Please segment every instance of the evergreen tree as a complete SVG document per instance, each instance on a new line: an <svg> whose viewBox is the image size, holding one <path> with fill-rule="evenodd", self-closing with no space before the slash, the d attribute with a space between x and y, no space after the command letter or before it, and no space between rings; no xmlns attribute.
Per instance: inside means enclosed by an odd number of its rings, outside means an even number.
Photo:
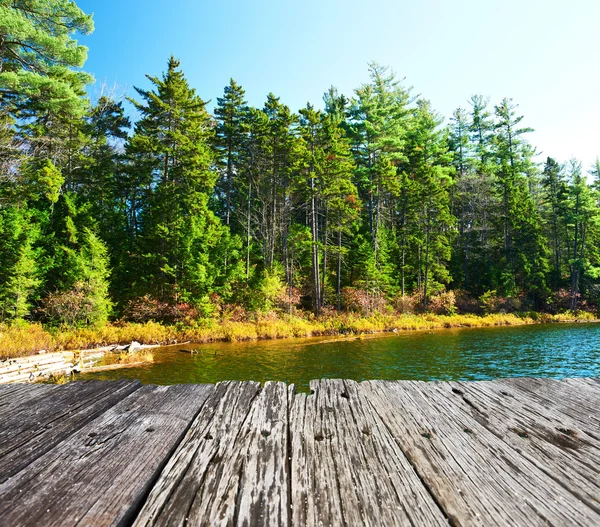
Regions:
<svg viewBox="0 0 600 527"><path fill-rule="evenodd" d="M530 286L540 293L546 289L540 274L547 266L547 250L546 245L540 234L541 227L539 214L533 203L528 177L532 165L531 156L533 152L521 136L533 130L529 128L519 128L522 117L515 114L516 106L508 99L503 99L495 109L497 120L494 141L494 153L497 165L497 177L496 182L501 208L498 225L500 229L503 242L500 263L500 289L508 295L515 295L519 289Z"/></svg>
<svg viewBox="0 0 600 527"><path fill-rule="evenodd" d="M32 102L42 109L59 110L71 114L81 112L86 105L79 88L91 82L91 76L79 70L87 58L87 48L78 44L70 35L77 32L87 34L93 31L92 17L85 14L72 0L23 0L12 2L4 0L0 5L0 105L9 104L15 111L23 101Z"/></svg>
<svg viewBox="0 0 600 527"><path fill-rule="evenodd" d="M441 118L433 112L428 101L419 100L413 122L408 134L407 163L405 169L411 175L415 182L414 190L419 206L417 214L417 222L413 227L416 231L413 236L415 266L417 273L416 278L418 289L422 296L424 309L426 308L429 295L451 280L446 266L451 254L452 230L455 220L450 211L450 191L454 169L451 164L453 155L448 149L446 131L440 128Z"/></svg>
<svg viewBox="0 0 600 527"><path fill-rule="evenodd" d="M243 196L237 196L235 180L242 170L243 149L246 141L246 116L248 109L244 98L245 92L232 78L229 85L225 87L224 97L217 99L217 105L214 111L217 124L215 131L214 146L217 156L216 160L220 175L215 190L218 197L216 207L225 225L231 225L235 232L243 232L243 226L233 222L232 218L240 206L244 207Z"/></svg>
<svg viewBox="0 0 600 527"><path fill-rule="evenodd" d="M204 302L208 293L223 287L237 268L231 266L225 271L222 258L227 254L233 254L237 246L208 207L208 200L216 181L216 173L210 170L213 159L209 144L209 119L204 102L189 85L179 67L179 62L171 56L162 78L147 76L154 86L152 92L135 88L144 102L132 101L141 115L127 149L132 160L145 159L135 169L141 171L141 179L149 183L147 203L141 219L141 233L138 241L140 281L138 287L162 300L172 302L189 301L197 303Z"/></svg>
<svg viewBox="0 0 600 527"><path fill-rule="evenodd" d="M5 208L0 208L0 321L11 319L20 319L28 315L35 300L34 295L40 283L39 269L36 261L39 255L35 245L39 237L39 228L32 220L32 213L24 206L12 206Z"/></svg>
<svg viewBox="0 0 600 527"><path fill-rule="evenodd" d="M310 104L300 111L300 129L303 140L305 162L297 186L303 201L303 206L311 235L311 283L313 311L318 315L324 304L328 272L328 256L332 253L337 256L336 289L338 308L340 304L341 285L342 239L345 233L349 233L360 209L360 205L357 199L357 190L352 181L354 165L351 158L349 147L335 116L318 112Z"/></svg>
<svg viewBox="0 0 600 527"><path fill-rule="evenodd" d="M571 160L569 170L566 203L565 226L570 284L571 302L570 307L573 311L577 308L581 290L581 281L587 273L593 279L600 277L600 268L597 258L597 250L594 246L598 241L598 228L600 224L600 210L598 206L597 196L587 183L581 169L581 164L575 160Z"/></svg>
<svg viewBox="0 0 600 527"><path fill-rule="evenodd" d="M544 188L545 202L545 217L548 233L548 240L552 255L552 270L550 278L550 282L555 288L560 285L564 260L563 253L564 252L562 230L562 225L564 217L564 207L565 195L567 188L563 168L557 161L549 156L546 161L542 175L542 183Z"/></svg>
<svg viewBox="0 0 600 527"><path fill-rule="evenodd" d="M349 136L352 142L357 167L356 179L361 198L366 205L366 218L369 235L372 241L376 261L378 261L379 239L379 230L390 222L385 213L391 209L390 205L399 190L398 172L394 166L404 160L403 150L409 113L407 106L410 101L409 91L403 88L393 74L388 73L388 69L372 62L369 67L372 82L362 86L356 90L356 97L352 100L350 110Z"/></svg>

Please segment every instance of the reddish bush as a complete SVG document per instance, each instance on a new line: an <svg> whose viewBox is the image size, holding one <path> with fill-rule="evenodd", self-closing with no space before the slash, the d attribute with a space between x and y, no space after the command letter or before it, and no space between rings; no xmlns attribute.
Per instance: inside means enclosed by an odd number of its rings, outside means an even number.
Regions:
<svg viewBox="0 0 600 527"><path fill-rule="evenodd" d="M456 299L454 291L446 291L430 297L427 303L427 310L439 315L450 315L456 313Z"/></svg>
<svg viewBox="0 0 600 527"><path fill-rule="evenodd" d="M150 321L160 321L169 323L186 322L191 322L200 318L200 312L196 307L188 303L182 303L172 304L156 299L148 295L129 301L124 314L125 319L137 322L144 323Z"/></svg>
<svg viewBox="0 0 600 527"><path fill-rule="evenodd" d="M360 313L364 315L368 315L374 312L385 312L388 306L387 302L383 294L378 292L369 292L363 289L348 287L342 289L341 294L342 306L344 310Z"/></svg>
<svg viewBox="0 0 600 527"><path fill-rule="evenodd" d="M296 307L301 304L301 294L298 288L294 287L290 288L286 286L285 289L280 291L275 300L275 306L280 309L288 313L290 310L295 311Z"/></svg>
<svg viewBox="0 0 600 527"><path fill-rule="evenodd" d="M83 324L87 324L94 309L94 304L89 294L88 288L83 283L78 283L72 290L65 292L57 292L49 294L46 298L42 300L42 305L38 310L42 315L44 319L52 323L64 326L73 327Z"/></svg>
<svg viewBox="0 0 600 527"><path fill-rule="evenodd" d="M394 308L397 313L404 314L413 314L418 312L422 310L421 300L417 294L409 295L404 295L398 294L394 299L393 304Z"/></svg>
<svg viewBox="0 0 600 527"><path fill-rule="evenodd" d="M455 304L457 309L459 313L470 314L481 314L482 310L481 306L477 298L472 295L468 292L463 290L455 290Z"/></svg>

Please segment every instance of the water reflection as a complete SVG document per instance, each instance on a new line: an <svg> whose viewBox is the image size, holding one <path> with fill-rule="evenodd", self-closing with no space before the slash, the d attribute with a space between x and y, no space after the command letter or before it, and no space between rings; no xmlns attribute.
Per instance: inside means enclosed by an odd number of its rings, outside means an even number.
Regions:
<svg viewBox="0 0 600 527"><path fill-rule="evenodd" d="M101 379L136 378L144 383L165 384L188 383L215 383L222 380L276 380L296 384L300 390L307 390L310 379L327 378L347 378L359 381L368 379L459 380L475 380L522 376L557 377L600 376L600 324L566 324L557 325L470 329L451 329L432 332L407 332L384 337L344 340L327 338L269 341L235 344L221 343L183 346L188 349L199 349L197 354L183 353L176 347L154 349L155 363L146 366L84 375L79 377Z"/></svg>

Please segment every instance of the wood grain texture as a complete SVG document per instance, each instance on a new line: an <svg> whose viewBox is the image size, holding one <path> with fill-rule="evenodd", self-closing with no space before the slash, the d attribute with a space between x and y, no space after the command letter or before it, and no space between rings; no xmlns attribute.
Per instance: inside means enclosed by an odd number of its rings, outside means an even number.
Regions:
<svg viewBox="0 0 600 527"><path fill-rule="evenodd" d="M564 380L527 378L515 378L513 379L503 379L495 382L515 388L542 406L551 407L561 414L576 422L591 436L600 441L600 414L597 410L600 396L594 387L579 379Z"/></svg>
<svg viewBox="0 0 600 527"><path fill-rule="evenodd" d="M192 525L233 525L238 523L242 497L240 493L244 478L245 458L243 449L248 447L248 434L252 435L252 428L259 433L255 423L248 419L261 389L259 383L247 382L224 382L216 385L215 390L160 476L134 525L139 526L160 525L169 526ZM269 522L276 521L269 510L263 509ZM247 525L262 524L255 519ZM244 509L247 514L251 507L246 504ZM268 404L263 398L263 405L266 411ZM274 433L273 442L277 441L278 434ZM271 385L272 390L277 391L276 385ZM256 409L255 416L262 412ZM261 510L259 505L254 510ZM271 422L275 416L271 415Z"/></svg>
<svg viewBox="0 0 600 527"><path fill-rule="evenodd" d="M294 387L279 383L224 382L217 385L141 386L136 382L83 382L60 386L36 385L0 385L0 526L215 525L279 526L376 525L557 525L600 525L600 383L595 379L519 379L484 382L399 382L328 380L311 382L312 394L296 394Z"/></svg>
<svg viewBox="0 0 600 527"><path fill-rule="evenodd" d="M11 477L75 432L80 428L139 388L141 383L134 381L115 381L111 382L93 381L83 381L44 389L34 386L29 387L36 397L5 413L0 421L0 483Z"/></svg>
<svg viewBox="0 0 600 527"><path fill-rule="evenodd" d="M369 381L362 383L360 387L388 427L426 485L453 522L462 525L600 525L600 515L551 478L534 464L491 432L450 397L441 393L434 383Z"/></svg>
<svg viewBox="0 0 600 527"><path fill-rule="evenodd" d="M425 488L383 422L379 419L368 401L359 391L356 382L337 380L311 381L312 395L299 394L292 398L290 422L292 478L292 525L434 525L448 525L445 517Z"/></svg>
<svg viewBox="0 0 600 527"><path fill-rule="evenodd" d="M0 384L0 412L5 416L16 411L21 405L26 404L35 405L37 400L47 395L55 389L59 388L59 385L41 384L37 384L33 385L13 383L14 384ZM0 428L3 426L0 422Z"/></svg>
<svg viewBox="0 0 600 527"><path fill-rule="evenodd" d="M145 386L137 390L31 464L27 468L0 485L0 516L3 524L12 526L41 525L47 526L86 525L100 526L130 524L164 465L196 416L213 387L205 385L180 385L167 387Z"/></svg>
<svg viewBox="0 0 600 527"><path fill-rule="evenodd" d="M556 411L550 406L542 406L520 392L502 384L488 381L474 382L431 384L427 386L442 397L451 398L483 426L513 448L518 454L527 458L550 478L583 501L591 508L600 514L600 443L583 432L574 421Z"/></svg>

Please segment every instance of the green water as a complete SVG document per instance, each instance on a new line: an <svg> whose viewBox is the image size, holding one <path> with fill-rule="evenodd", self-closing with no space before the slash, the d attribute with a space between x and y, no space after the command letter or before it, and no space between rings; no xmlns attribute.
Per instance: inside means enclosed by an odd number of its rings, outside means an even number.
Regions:
<svg viewBox="0 0 600 527"><path fill-rule="evenodd" d="M555 324L479 329L447 329L428 332L405 332L373 338L334 341L330 338L292 339L235 344L221 343L161 348L153 349L155 363L137 367L77 376L81 379L138 379L146 384L214 383L224 380L253 380L261 382L273 380L295 383L300 390L307 390L309 380L323 378L345 378L359 381L369 379L402 380L477 380L524 376L547 377L600 377L600 324ZM181 353L180 348L199 350L197 354Z"/></svg>

